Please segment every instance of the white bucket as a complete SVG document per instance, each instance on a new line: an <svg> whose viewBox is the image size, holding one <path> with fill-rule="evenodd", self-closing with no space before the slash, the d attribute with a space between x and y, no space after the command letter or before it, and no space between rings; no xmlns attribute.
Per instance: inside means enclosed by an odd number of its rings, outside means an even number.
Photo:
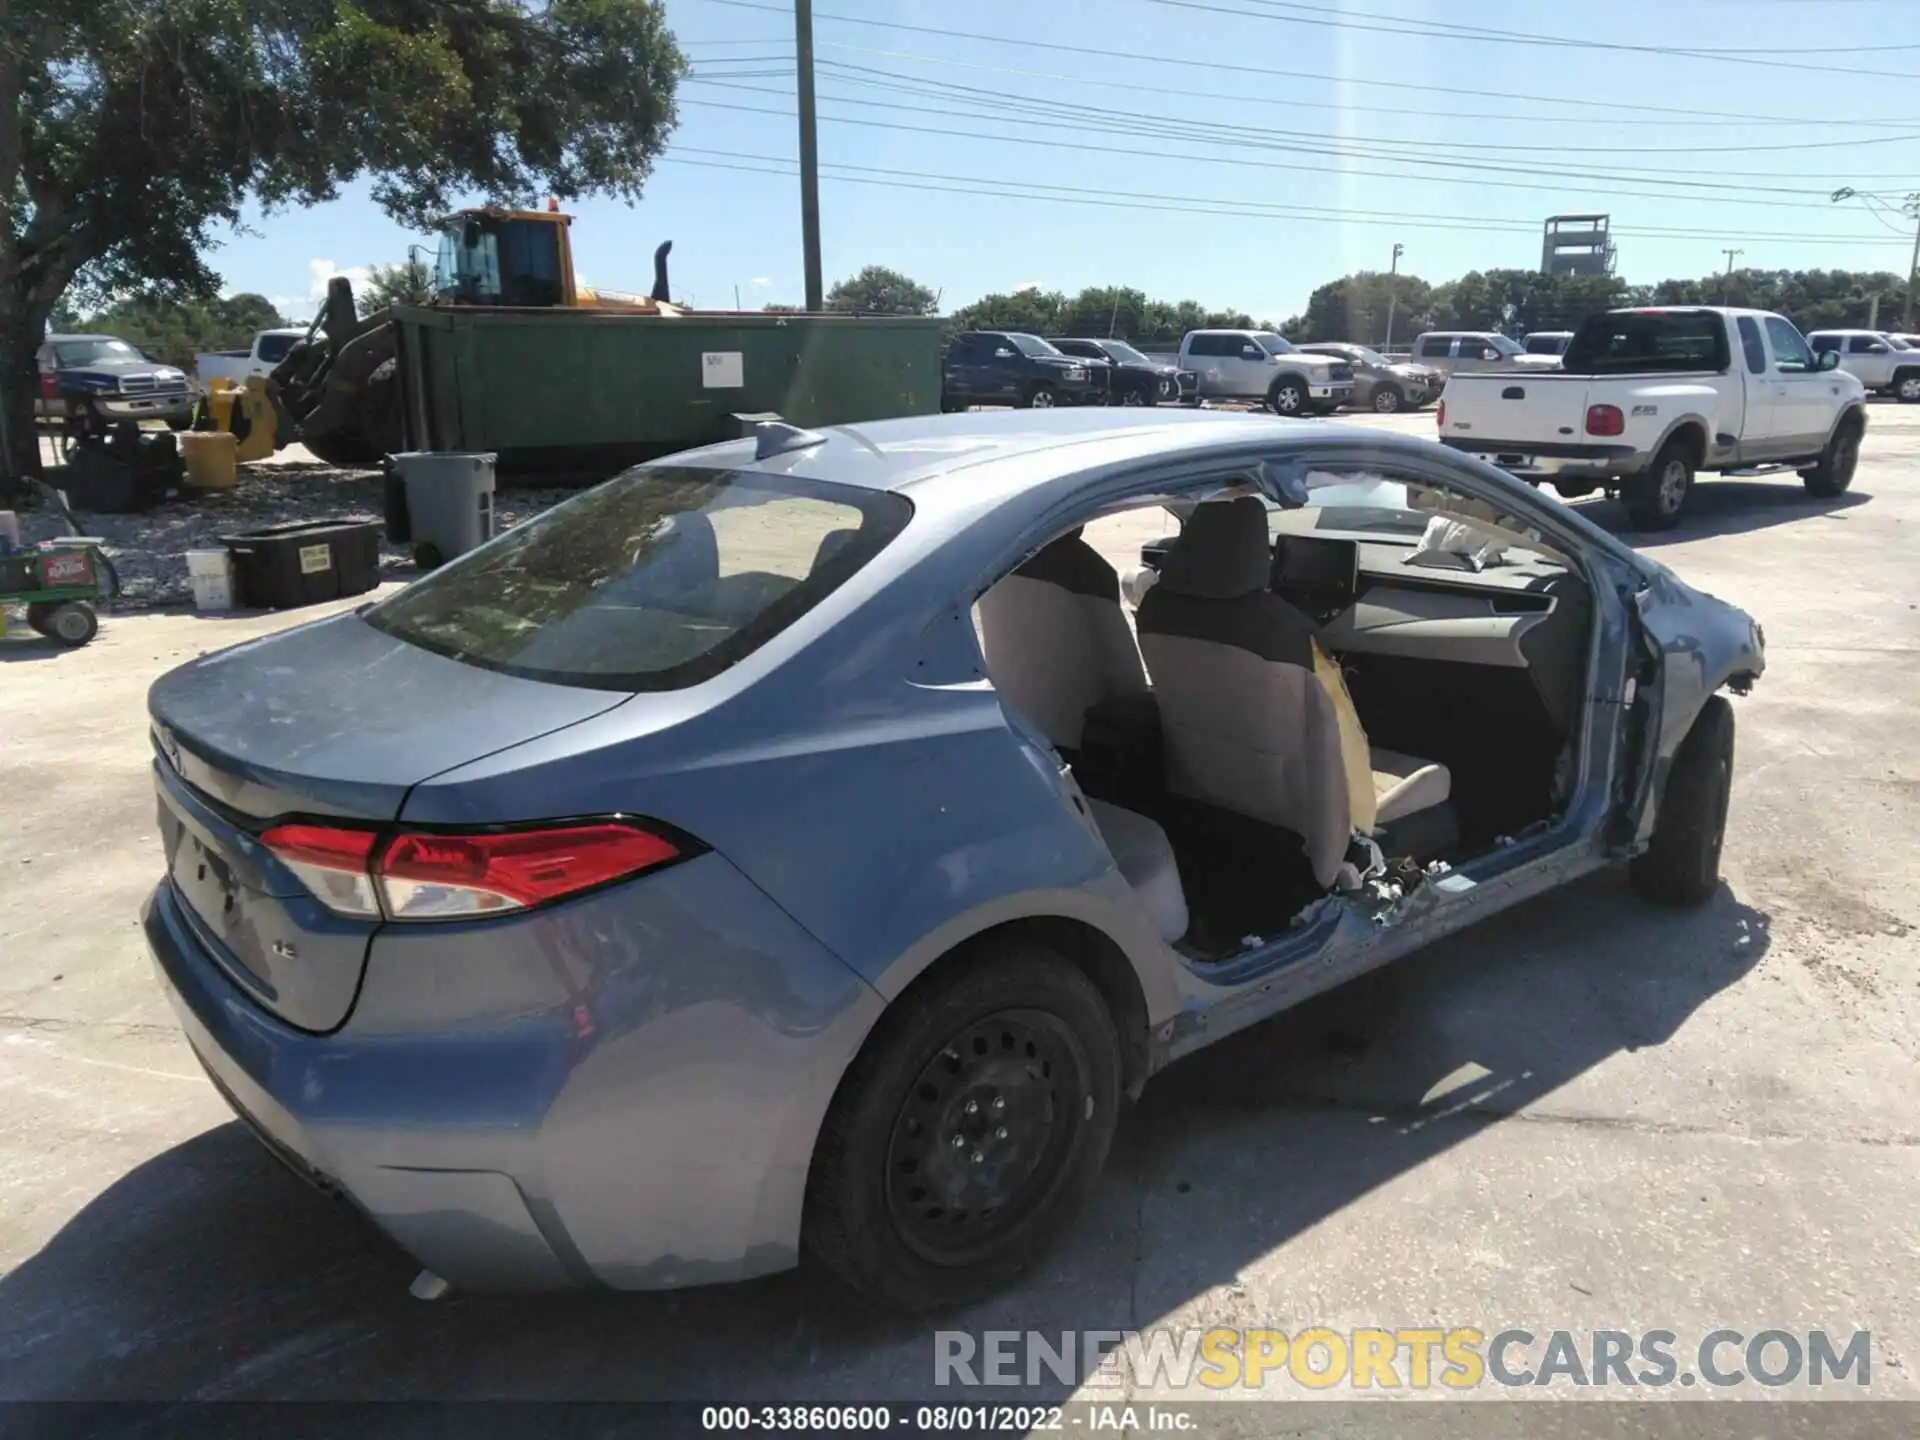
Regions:
<svg viewBox="0 0 1920 1440"><path fill-rule="evenodd" d="M189 550L186 555L196 609L202 611L225 611L233 608L233 580L231 555L225 550Z"/></svg>

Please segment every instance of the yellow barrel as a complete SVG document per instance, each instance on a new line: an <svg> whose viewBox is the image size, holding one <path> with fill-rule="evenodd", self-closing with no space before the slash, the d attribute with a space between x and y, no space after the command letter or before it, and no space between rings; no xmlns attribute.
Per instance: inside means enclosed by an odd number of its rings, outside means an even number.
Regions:
<svg viewBox="0 0 1920 1440"><path fill-rule="evenodd" d="M232 489L236 482L236 461L237 443L234 434L223 431L186 431L176 436L186 473L186 482L191 487L202 489Z"/></svg>
<svg viewBox="0 0 1920 1440"><path fill-rule="evenodd" d="M235 406L241 394L240 388L225 378L216 378L208 383L205 400L207 412L216 431L231 431Z"/></svg>
<svg viewBox="0 0 1920 1440"><path fill-rule="evenodd" d="M266 390L266 382L263 376L254 375L247 378L244 389L238 393L236 415L244 418L244 423L235 423L231 420L219 428L231 430L240 437L236 453L237 461L244 463L267 458L274 453L277 429L277 415Z"/></svg>

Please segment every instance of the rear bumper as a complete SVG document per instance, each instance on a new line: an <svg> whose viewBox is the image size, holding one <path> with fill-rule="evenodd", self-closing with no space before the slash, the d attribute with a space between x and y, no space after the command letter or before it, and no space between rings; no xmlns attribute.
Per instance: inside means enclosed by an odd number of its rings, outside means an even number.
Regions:
<svg viewBox="0 0 1920 1440"><path fill-rule="evenodd" d="M1441 436L1439 442L1450 448L1474 455L1518 477L1532 481L1601 481L1636 474L1645 468L1650 458L1631 445L1613 445L1585 442L1550 442L1505 440L1458 436Z"/></svg>
<svg viewBox="0 0 1920 1440"><path fill-rule="evenodd" d="M454 1283L478 1289L663 1288L749 1278L795 1263L807 1165L828 1100L883 1002L720 857L709 855L649 878L506 923L408 928L394 942L376 938L356 1009L339 1032L317 1036L286 1026L242 992L201 948L169 881L156 887L141 916L160 978L195 1055L231 1106L276 1156L314 1184L348 1199L421 1263Z"/></svg>

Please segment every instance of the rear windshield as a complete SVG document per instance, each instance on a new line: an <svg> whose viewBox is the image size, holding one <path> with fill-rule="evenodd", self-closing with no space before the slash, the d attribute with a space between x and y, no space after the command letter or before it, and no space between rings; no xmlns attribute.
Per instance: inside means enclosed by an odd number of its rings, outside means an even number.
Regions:
<svg viewBox="0 0 1920 1440"><path fill-rule="evenodd" d="M1567 372L1593 374L1726 370L1730 364L1724 321L1717 314L1701 311L1648 312L1616 311L1590 318L1579 327L1565 352L1563 366Z"/></svg>
<svg viewBox="0 0 1920 1440"><path fill-rule="evenodd" d="M277 362L285 358L299 337L294 335L262 335L259 340L257 350L258 358L265 362Z"/></svg>
<svg viewBox="0 0 1920 1440"><path fill-rule="evenodd" d="M904 527L912 507L899 495L787 477L686 467L643 467L626 473L512 530L480 549L372 607L364 617L374 628L460 661L528 678L615 691L674 690L712 678L778 634L850 577Z"/></svg>

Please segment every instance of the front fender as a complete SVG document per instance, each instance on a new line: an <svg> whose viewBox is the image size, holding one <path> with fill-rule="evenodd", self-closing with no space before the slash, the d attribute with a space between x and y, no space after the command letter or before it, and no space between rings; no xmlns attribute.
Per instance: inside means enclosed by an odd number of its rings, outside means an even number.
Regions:
<svg viewBox="0 0 1920 1440"><path fill-rule="evenodd" d="M1641 743L1652 752L1639 757L1646 780L1634 802L1639 808L1634 829L1636 844L1644 844L1650 836L1673 757L1710 696L1731 683L1741 694L1765 672L1764 637L1760 625L1746 612L1688 586L1662 567L1651 568L1647 584L1634 599L1637 622L1654 672L1639 702L1649 707Z"/></svg>

